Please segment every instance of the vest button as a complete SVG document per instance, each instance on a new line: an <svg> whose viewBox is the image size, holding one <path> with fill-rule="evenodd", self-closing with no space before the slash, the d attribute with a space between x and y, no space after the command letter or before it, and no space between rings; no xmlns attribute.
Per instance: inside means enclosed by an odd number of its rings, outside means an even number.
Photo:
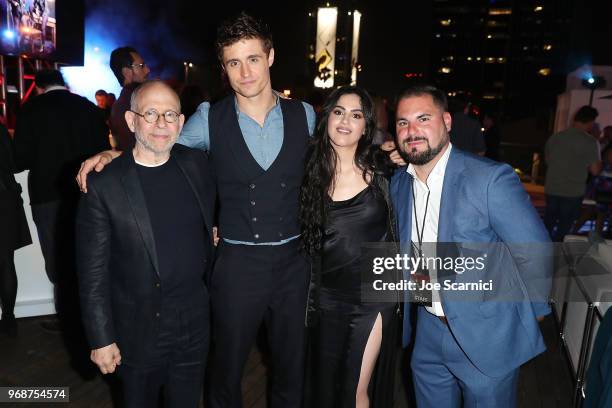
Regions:
<svg viewBox="0 0 612 408"><path fill-rule="evenodd" d="M255 207L256 203L255 201L251 201L250 203L253 207L254 205Z"/></svg>
<svg viewBox="0 0 612 408"><path fill-rule="evenodd" d="M279 221L283 221L283 217L279 217Z"/></svg>
<svg viewBox="0 0 612 408"><path fill-rule="evenodd" d="M280 188L285 188L286 186L287 185L283 182L281 182L280 186L282 187Z"/></svg>
<svg viewBox="0 0 612 408"><path fill-rule="evenodd" d="M254 238L257 239L259 238L259 234L254 234Z"/></svg>
<svg viewBox="0 0 612 408"><path fill-rule="evenodd" d="M155 282L155 287L158 288L160 287L160 283L158 281L156 284Z"/></svg>
<svg viewBox="0 0 612 408"><path fill-rule="evenodd" d="M283 237L283 233L281 232L280 231L278 235L280 236L278 237Z"/></svg>
<svg viewBox="0 0 612 408"><path fill-rule="evenodd" d="M253 217L252 220L253 222L257 222L257 217Z"/></svg>
<svg viewBox="0 0 612 408"><path fill-rule="evenodd" d="M251 184L250 185L249 187L252 189L255 189L256 185L253 183Z"/></svg>
<svg viewBox="0 0 612 408"><path fill-rule="evenodd" d="M156 318L159 318L160 317L160 313L158 311L155 315Z"/></svg>

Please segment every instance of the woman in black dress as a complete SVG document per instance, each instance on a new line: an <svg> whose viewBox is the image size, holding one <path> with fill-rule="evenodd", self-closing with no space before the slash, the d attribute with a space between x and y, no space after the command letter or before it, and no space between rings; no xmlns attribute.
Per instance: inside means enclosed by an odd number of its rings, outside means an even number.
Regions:
<svg viewBox="0 0 612 408"><path fill-rule="evenodd" d="M12 336L16 335L16 323L14 311L17 289L17 279L13 256L15 250L31 243L31 239L21 197L21 187L15 180L13 173L14 169L11 140L6 128L0 124L0 305L2 309L2 316L0 320L0 332Z"/></svg>
<svg viewBox="0 0 612 408"><path fill-rule="evenodd" d="M312 341L312 366L310 381L313 387L312 396L317 407L391 407L393 399L393 372L398 306L394 303L366 303L361 301L361 247L362 243L393 241L393 225L388 198L388 183L381 173L386 156L376 148L371 148L372 137L376 127L372 100L366 91L356 87L343 87L332 92L325 103L309 155L300 198L300 216L304 249L313 259L313 281L309 298L309 322L316 320Z"/></svg>

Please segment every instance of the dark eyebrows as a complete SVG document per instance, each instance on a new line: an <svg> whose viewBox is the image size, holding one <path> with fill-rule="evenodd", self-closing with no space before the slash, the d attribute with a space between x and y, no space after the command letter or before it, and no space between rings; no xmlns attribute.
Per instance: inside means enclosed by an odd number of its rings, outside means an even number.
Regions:
<svg viewBox="0 0 612 408"><path fill-rule="evenodd" d="M246 59L260 58L264 57L260 54L254 54L247 56ZM235 62L233 61L239 62L241 61L237 58L233 58L226 61L225 64L229 64L231 62Z"/></svg>
<svg viewBox="0 0 612 408"><path fill-rule="evenodd" d="M426 117L431 117L432 115L428 113L421 113L423 114L419 114L417 117L417 119L423 118Z"/></svg>
<svg viewBox="0 0 612 408"><path fill-rule="evenodd" d="M349 110L352 112L359 112L363 113L363 110L360 108L356 109ZM343 106L339 105L335 105L334 108L338 108L344 110L342 111L346 111L346 107L345 109Z"/></svg>

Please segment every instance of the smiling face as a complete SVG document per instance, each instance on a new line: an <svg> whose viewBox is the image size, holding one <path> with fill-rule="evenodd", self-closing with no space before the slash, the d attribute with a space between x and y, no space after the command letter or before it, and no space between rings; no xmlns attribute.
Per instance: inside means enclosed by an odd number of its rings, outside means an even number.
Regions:
<svg viewBox="0 0 612 408"><path fill-rule="evenodd" d="M335 149L340 148L356 148L359 141L365 132L366 126L366 122L360 97L355 94L344 94L338 100L336 104L332 109L329 115L327 123L327 131L332 145Z"/></svg>
<svg viewBox="0 0 612 408"><path fill-rule="evenodd" d="M144 118L133 112L127 111L125 115L129 127L135 134L136 141L140 148L156 154L164 154L169 152L176 141L184 123L184 116L181 114L175 122L168 123L164 117L164 113L168 111L180 112L180 104L179 99L175 92L165 85L157 83L153 84L145 84L146 88L140 91L135 101L136 105L131 109L141 114L145 114L148 111L154 110L160 114L157 120L153 123L146 122Z"/></svg>
<svg viewBox="0 0 612 408"><path fill-rule="evenodd" d="M449 142L449 134L451 123L451 116L435 103L432 96L427 94L403 98L398 104L396 118L396 130L399 153L405 161L418 166L423 165L442 155Z"/></svg>
<svg viewBox="0 0 612 408"><path fill-rule="evenodd" d="M273 62L274 58L274 49L272 49L267 54L264 49L262 40L257 38L243 39L223 48L223 68L228 78L231 87L238 95L247 98L251 98L261 95L264 90L271 89L269 69Z"/></svg>

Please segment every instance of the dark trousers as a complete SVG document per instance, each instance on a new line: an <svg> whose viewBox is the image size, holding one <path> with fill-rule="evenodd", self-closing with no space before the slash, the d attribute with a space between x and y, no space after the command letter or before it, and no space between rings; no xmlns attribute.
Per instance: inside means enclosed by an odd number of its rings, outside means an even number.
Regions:
<svg viewBox="0 0 612 408"><path fill-rule="evenodd" d="M551 237L554 242L562 242L565 235L569 233L574 223L580 214L583 197L564 197L546 194L546 204L544 222L547 229Z"/></svg>
<svg viewBox="0 0 612 408"><path fill-rule="evenodd" d="M64 341L71 355L72 365L83 377L90 378L96 374L95 368L89 360L89 348L87 344L81 318L78 285L76 273L75 248L75 226L77 199L67 199L32 205L32 215L36 226L40 244L45 263L45 268L48 278L54 284L54 298L57 315L59 319Z"/></svg>
<svg viewBox="0 0 612 408"><path fill-rule="evenodd" d="M71 272L74 268L74 234L76 211L76 201L72 202L64 201L54 201L40 204L35 204L31 206L33 218L36 226L43 257L45 261L45 268L48 278L53 284L57 284L59 279Z"/></svg>
<svg viewBox="0 0 612 408"><path fill-rule="evenodd" d="M207 325L202 324L201 313L185 312L174 310L163 310L161 314L160 329L156 346L148 362L143 364L135 364L129 361L129 355L118 368L117 372L122 383L125 408L146 408L157 407L161 391L163 390L164 408L197 408L202 394L203 378L203 366L208 348L209 340L209 329Z"/></svg>
<svg viewBox="0 0 612 408"><path fill-rule="evenodd" d="M17 279L14 261L14 251L10 250L11 251L0 251L0 307L2 311L2 320L14 319L14 309L16 300L17 288Z"/></svg>
<svg viewBox="0 0 612 408"><path fill-rule="evenodd" d="M270 408L289 408L301 406L303 394L305 339L305 315L307 292L310 274L309 263L298 251L298 239L279 246L252 246L221 243L217 251L217 258L211 280L211 288L213 336L212 371L210 391L211 408L242 408L241 381L244 367L261 323L265 323L272 364L268 397Z"/></svg>

